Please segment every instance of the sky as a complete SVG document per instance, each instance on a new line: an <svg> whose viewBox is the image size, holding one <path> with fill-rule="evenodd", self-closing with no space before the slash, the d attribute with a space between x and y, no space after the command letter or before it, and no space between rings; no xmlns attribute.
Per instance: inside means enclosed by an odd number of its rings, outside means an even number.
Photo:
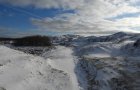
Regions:
<svg viewBox="0 0 140 90"><path fill-rule="evenodd" d="M19 37L31 35L52 35L75 34L87 36L92 35L106 35L118 32L123 32L140 33L140 0L0 0L0 37Z"/></svg>

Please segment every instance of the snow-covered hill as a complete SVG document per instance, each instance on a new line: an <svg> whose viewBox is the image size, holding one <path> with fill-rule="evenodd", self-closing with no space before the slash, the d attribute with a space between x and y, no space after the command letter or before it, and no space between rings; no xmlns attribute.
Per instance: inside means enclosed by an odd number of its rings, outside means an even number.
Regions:
<svg viewBox="0 0 140 90"><path fill-rule="evenodd" d="M75 47L76 55L79 56L79 60L78 65L82 68L81 70L86 74L87 84L88 85L86 90L139 90L140 88L140 78L139 74L140 66L139 68L140 62L140 54L139 39L139 35L131 34L118 33L113 35L108 36L104 36L104 38L100 37L91 37L93 38L87 37L89 41L83 41L84 44L79 44L79 46ZM89 40L90 38L90 42Z"/></svg>
<svg viewBox="0 0 140 90"><path fill-rule="evenodd" d="M54 53L56 54L53 59L56 61L54 64L53 62L55 61L48 59L44 59L40 57L35 56L26 54L25 53L10 49L4 46L0 46L0 90L78 90L77 87L78 87L75 75L73 71L74 67L74 64L71 59L72 59L72 56L61 56L66 53L62 51L61 52L62 55L56 55L60 53ZM57 56L65 58L61 61L57 63L57 57ZM68 48L67 52L68 51L67 55L71 54L71 52ZM71 60L66 60L64 59L68 58ZM64 64L66 67L61 66ZM67 49L65 48L64 48L65 51ZM61 58L62 59L58 59L59 60L63 59ZM61 49L63 50L63 48Z"/></svg>
<svg viewBox="0 0 140 90"><path fill-rule="evenodd" d="M129 34L120 32L112 35L98 37L92 36L86 37L75 35L65 35L57 37L52 38L54 44L54 48L34 47L10 47L14 49L11 49L4 46L0 46L0 90L58 90L140 90L140 34ZM17 50L25 51L25 53L18 51ZM34 55L40 55L38 56L32 56Z"/></svg>

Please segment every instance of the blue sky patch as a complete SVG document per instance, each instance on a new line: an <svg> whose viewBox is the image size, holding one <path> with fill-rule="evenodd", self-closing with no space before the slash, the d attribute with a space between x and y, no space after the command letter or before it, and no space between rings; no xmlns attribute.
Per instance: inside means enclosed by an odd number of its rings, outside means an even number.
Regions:
<svg viewBox="0 0 140 90"><path fill-rule="evenodd" d="M61 14L68 13L75 13L75 10L65 10L61 8L54 9L56 8L47 9L35 8L30 6L24 7L17 7L9 5L1 4L0 5L0 27L5 27L18 29L22 31L28 31L29 29L33 29L37 27L33 25L32 24L30 20L30 18L35 18L42 19L48 17L52 18L53 17L57 16Z"/></svg>
<svg viewBox="0 0 140 90"><path fill-rule="evenodd" d="M115 17L108 18L106 19L114 21L118 19L129 18L136 17L140 16L140 12L136 12L138 13L127 13L119 15Z"/></svg>

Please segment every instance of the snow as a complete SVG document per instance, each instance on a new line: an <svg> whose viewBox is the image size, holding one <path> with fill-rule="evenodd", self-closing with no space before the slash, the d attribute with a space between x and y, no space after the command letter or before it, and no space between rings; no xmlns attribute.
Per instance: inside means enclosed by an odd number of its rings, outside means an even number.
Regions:
<svg viewBox="0 0 140 90"><path fill-rule="evenodd" d="M110 68L104 68L102 69L97 71L97 77L94 79L99 82L100 88L99 86L99 90L111 90L111 86L110 88L108 81L111 80L111 79L119 76L118 73L117 73L113 70Z"/></svg>
<svg viewBox="0 0 140 90"><path fill-rule="evenodd" d="M73 90L79 90L79 87L77 79L75 72L75 65L76 65L74 61L75 59L74 55L73 57L73 52L72 48L65 47L61 46L57 46L56 49L52 50L49 54L49 56L46 56L50 58L48 61L49 64L54 68L56 68L65 72L69 74L72 81L73 86ZM42 55L45 57L46 54Z"/></svg>
<svg viewBox="0 0 140 90"><path fill-rule="evenodd" d="M96 53L94 54L95 53L92 54L84 55L85 58L90 58L88 59L97 58L104 58L111 57L109 54L105 53Z"/></svg>
<svg viewBox="0 0 140 90"><path fill-rule="evenodd" d="M14 50L8 48L4 46L0 46L0 83L0 87L5 89L8 90L77 90L72 88L73 86L72 82L71 81L71 77L72 73L70 74L64 71L59 70L53 66L49 65L48 60L46 60L40 57L30 55ZM72 72L69 68L69 71L67 72ZM65 68L67 67L62 67ZM66 64L68 64L67 62Z"/></svg>
<svg viewBox="0 0 140 90"><path fill-rule="evenodd" d="M107 38L106 36L102 37L86 37L74 36L76 37L70 35L56 38L57 45L56 43L54 47L46 50L41 49L39 56L34 56L30 54L27 54L30 48L32 48L33 53L35 51L35 47L28 48L24 48L23 51L28 51L25 53L16 50L22 50L20 49L14 50L4 46L0 46L0 89L5 90L3 89L10 90L140 90L139 84L140 82L139 78L140 62L140 47L134 47L134 44L138 38L132 35L122 34L124 33L119 33L110 36Z"/></svg>

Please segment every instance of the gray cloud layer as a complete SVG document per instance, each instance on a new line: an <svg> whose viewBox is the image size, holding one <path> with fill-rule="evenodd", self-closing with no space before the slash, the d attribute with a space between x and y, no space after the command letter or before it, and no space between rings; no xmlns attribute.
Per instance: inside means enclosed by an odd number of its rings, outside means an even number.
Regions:
<svg viewBox="0 0 140 90"><path fill-rule="evenodd" d="M103 33L109 33L121 31L132 32L140 32L140 31L136 30L131 30L132 27L140 27L140 16L138 17L125 18L113 20L109 20L109 18L116 17L116 16L131 13L139 13L140 11L140 7L136 4L140 1L138 0L0 0L0 3L7 3L18 6L26 6L31 5L37 8L62 8L65 10L69 9L73 9L77 12L73 13L68 13L62 14L58 16L51 18L47 18L41 19L31 18L31 22L39 27L39 29L51 31L62 32L71 32L83 34L89 32L98 34Z"/></svg>

